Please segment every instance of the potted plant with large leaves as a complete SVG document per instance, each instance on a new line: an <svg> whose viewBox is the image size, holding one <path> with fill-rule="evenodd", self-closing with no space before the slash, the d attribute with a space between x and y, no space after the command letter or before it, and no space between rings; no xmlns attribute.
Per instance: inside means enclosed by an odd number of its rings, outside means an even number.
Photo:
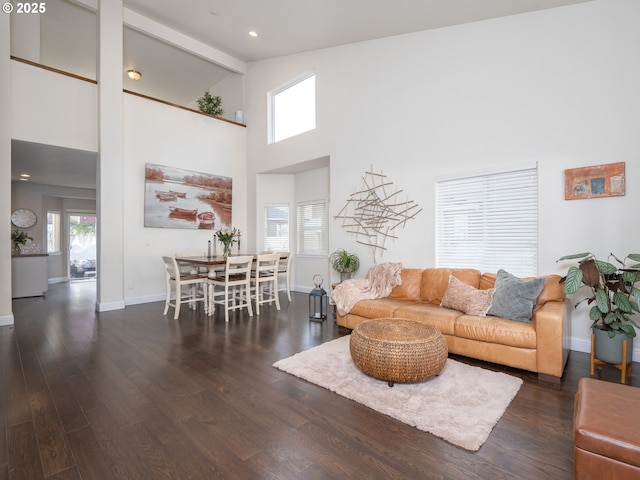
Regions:
<svg viewBox="0 0 640 480"><path fill-rule="evenodd" d="M347 279L351 278L351 274L355 273L360 267L359 258L356 254L350 253L343 249L338 249L329 256L329 260L332 267L336 272L340 274L340 280L341 282Z"/></svg>
<svg viewBox="0 0 640 480"><path fill-rule="evenodd" d="M582 289L586 295L575 303L576 307L585 301L592 306L589 311L592 329L595 336L595 358L610 364L621 364L623 340L627 340L627 365L632 361L633 338L637 335L635 328L640 328L633 317L639 311L640 291L636 286L640 279L640 254L630 254L621 259L611 253L606 261L598 260L594 254L587 252L562 257L557 261L578 260L578 265L570 266L565 277L561 279L565 294L573 295Z"/></svg>

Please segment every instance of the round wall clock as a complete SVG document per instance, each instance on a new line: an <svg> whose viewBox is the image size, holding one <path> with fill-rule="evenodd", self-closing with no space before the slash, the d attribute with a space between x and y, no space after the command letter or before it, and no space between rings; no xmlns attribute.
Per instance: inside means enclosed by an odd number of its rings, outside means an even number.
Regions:
<svg viewBox="0 0 640 480"><path fill-rule="evenodd" d="M25 208L18 208L13 211L11 217L11 221L16 227L23 228L29 228L36 224L37 218L36 214L32 210Z"/></svg>

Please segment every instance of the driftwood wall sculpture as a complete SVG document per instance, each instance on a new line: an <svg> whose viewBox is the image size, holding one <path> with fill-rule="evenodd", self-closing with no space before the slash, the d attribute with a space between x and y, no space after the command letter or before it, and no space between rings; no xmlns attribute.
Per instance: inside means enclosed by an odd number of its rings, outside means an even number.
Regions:
<svg viewBox="0 0 640 480"><path fill-rule="evenodd" d="M382 172L378 173L374 172L372 167L362 178L362 185L360 189L350 195L341 211L333 218L342 220L342 227L355 236L358 243L368 246L372 252L375 264L378 256L382 256L385 250L387 240L398 238L394 231L399 227L404 228L407 220L413 219L422 209L412 200L407 199L403 200L399 197L403 190L397 188Z"/></svg>

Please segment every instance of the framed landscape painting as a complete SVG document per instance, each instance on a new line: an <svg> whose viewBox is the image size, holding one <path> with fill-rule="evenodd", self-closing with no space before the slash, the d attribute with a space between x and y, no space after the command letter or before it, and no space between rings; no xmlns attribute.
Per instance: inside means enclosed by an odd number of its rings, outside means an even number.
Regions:
<svg viewBox="0 0 640 480"><path fill-rule="evenodd" d="M621 196L625 195L625 162L616 163L585 167L570 169L565 170L565 200L583 199L616 196Z"/></svg>
<svg viewBox="0 0 640 480"><path fill-rule="evenodd" d="M186 170L172 167L148 163L145 166L145 194L144 227L217 230L231 228L232 222L232 179L228 177Z"/></svg>

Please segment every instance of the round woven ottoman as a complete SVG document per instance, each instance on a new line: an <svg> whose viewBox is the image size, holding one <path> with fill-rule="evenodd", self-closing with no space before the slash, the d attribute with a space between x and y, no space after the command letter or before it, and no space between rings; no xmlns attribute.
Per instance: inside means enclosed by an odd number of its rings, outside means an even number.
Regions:
<svg viewBox="0 0 640 480"><path fill-rule="evenodd" d="M386 380L391 388L395 382L409 383L421 381L436 375L441 371L446 362L448 354L447 344L442 334L434 327L413 321L394 318L380 318L366 321L358 324L351 334L350 343L350 352L355 365L366 374L377 379Z"/></svg>

